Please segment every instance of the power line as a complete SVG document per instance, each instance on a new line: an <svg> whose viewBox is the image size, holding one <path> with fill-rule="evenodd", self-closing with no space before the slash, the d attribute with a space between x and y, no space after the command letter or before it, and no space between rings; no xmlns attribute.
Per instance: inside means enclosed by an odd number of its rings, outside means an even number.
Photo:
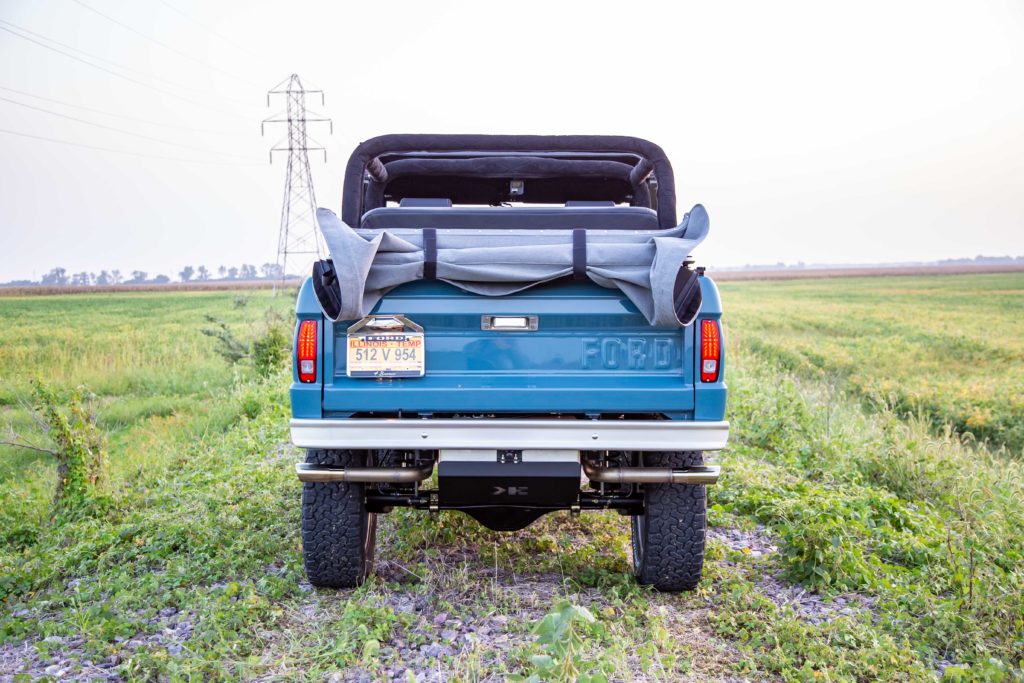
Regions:
<svg viewBox="0 0 1024 683"><path fill-rule="evenodd" d="M181 16L193 23L199 26L215 37L219 38L228 44L243 52L250 57L254 57L259 58L260 56L236 42L229 37L214 30L165 0L159 0L162 4Z"/></svg>
<svg viewBox="0 0 1024 683"><path fill-rule="evenodd" d="M125 71L139 75L145 78L161 82L176 88L193 92L204 95L217 97L227 102L247 105L251 104L250 102L229 97L169 80L157 75L139 70L84 50L41 34L1 18L0 22L21 32L72 51L85 56L90 59L106 63Z"/></svg>
<svg viewBox="0 0 1024 683"><path fill-rule="evenodd" d="M309 150L324 150L319 146L310 146L307 134L307 122L326 121L330 119L308 119L304 96L312 91L305 90L297 74L291 74L283 91L280 84L268 93L268 106L270 94L284 94L286 98L286 118L265 121L287 123L287 147L274 146L271 150L271 160L273 151L288 151L288 159L280 227L277 263L282 280L289 272L297 273L306 272L312 260L319 259L322 252L321 236L316 221L315 213L316 201L308 155ZM290 265L296 268L289 271Z"/></svg>
<svg viewBox="0 0 1024 683"><path fill-rule="evenodd" d="M98 10L79 0L72 0L78 5L131 32L184 58L197 63L206 68L211 69L252 86L259 87L258 85L242 77L220 68L179 50L168 44L153 37Z"/></svg>
<svg viewBox="0 0 1024 683"><path fill-rule="evenodd" d="M23 107L84 124L138 138L195 151L208 152L225 156L232 156L246 159L245 155L223 152L219 152L206 148L187 145L125 130L120 128L98 123L39 107L0 96L0 101L5 101Z"/></svg>
<svg viewBox="0 0 1024 683"><path fill-rule="evenodd" d="M226 166L250 166L263 165L259 163L245 163L225 161L220 161L164 156L87 144L53 138L0 128L0 133L4 133L17 136L77 147L140 157L191 163Z"/></svg>
<svg viewBox="0 0 1024 683"><path fill-rule="evenodd" d="M121 74L61 50L45 44L34 39L3 26L0 26L0 30L4 30L16 36L40 46L117 77L192 104L197 104L234 117L241 118L246 118L235 112L219 109L201 101L192 99L170 91Z"/></svg>
<svg viewBox="0 0 1024 683"><path fill-rule="evenodd" d="M0 89L36 99L68 107L89 111L103 115L155 126L178 129L193 132L208 133L220 135L243 135L237 131L227 131L207 129L201 129L182 125L156 121L107 111L43 96L20 90L6 86L0 85Z"/></svg>

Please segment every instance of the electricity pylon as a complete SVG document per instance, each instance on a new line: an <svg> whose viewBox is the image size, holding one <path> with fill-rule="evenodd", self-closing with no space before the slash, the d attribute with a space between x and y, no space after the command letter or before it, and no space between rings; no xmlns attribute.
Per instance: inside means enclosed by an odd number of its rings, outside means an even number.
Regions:
<svg viewBox="0 0 1024 683"><path fill-rule="evenodd" d="M325 251L315 218L316 202L308 155L309 151L323 151L326 163L326 149L307 137L307 123L328 122L333 135L333 123L329 118L306 111L306 94L320 94L322 106L324 101L323 91L304 89L297 73L292 75L267 92L267 104L269 108L272 95L285 95L286 109L263 121L261 127L261 135L267 123L287 123L287 136L270 149L269 157L272 164L274 151L288 151L288 156L277 253L278 283L283 283L289 274L303 276L309 274L312 260L320 258Z"/></svg>

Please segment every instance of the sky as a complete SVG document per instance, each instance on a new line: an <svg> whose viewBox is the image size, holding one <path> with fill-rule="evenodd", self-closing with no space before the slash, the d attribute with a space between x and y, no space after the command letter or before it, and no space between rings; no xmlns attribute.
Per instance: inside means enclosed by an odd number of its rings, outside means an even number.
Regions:
<svg viewBox="0 0 1024 683"><path fill-rule="evenodd" d="M703 203L711 215L711 234L694 255L710 268L748 264L908 262L991 255L1024 255L1024 2L790 2L385 2L138 0L0 0L0 280L35 279L57 265L71 272L115 269L176 276L182 267L272 263L276 257L286 157L267 152L285 133L280 123L261 138L260 121L281 111L283 100L266 101L266 91L294 72L326 96L318 111L334 120L334 131L311 123L310 132L328 154L311 158L317 203L338 211L344 162L357 142L383 133L623 134L648 138L664 147L676 170L679 207Z"/></svg>

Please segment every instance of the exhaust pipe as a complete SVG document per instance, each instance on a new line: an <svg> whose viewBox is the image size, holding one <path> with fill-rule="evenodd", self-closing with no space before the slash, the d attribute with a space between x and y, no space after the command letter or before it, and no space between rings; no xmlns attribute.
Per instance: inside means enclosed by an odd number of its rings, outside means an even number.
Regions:
<svg viewBox="0 0 1024 683"><path fill-rule="evenodd" d="M348 482L355 483L416 483L427 479L433 474L433 464L410 468L336 467L306 463L296 463L295 467L297 475L300 481L314 483Z"/></svg>
<svg viewBox="0 0 1024 683"><path fill-rule="evenodd" d="M616 484L693 484L702 485L715 484L719 478L720 466L700 466L684 468L636 467L599 467L589 462L583 462L583 470L588 479L594 482Z"/></svg>
<svg viewBox="0 0 1024 683"><path fill-rule="evenodd" d="M617 484L691 484L704 485L717 483L720 473L720 466L699 466L682 469L645 467L598 467L588 462L583 462L583 470L588 479L595 482ZM349 468L301 463L296 463L296 473L300 481L315 483L345 482L356 483L413 483L427 480L433 473L433 464L408 468Z"/></svg>

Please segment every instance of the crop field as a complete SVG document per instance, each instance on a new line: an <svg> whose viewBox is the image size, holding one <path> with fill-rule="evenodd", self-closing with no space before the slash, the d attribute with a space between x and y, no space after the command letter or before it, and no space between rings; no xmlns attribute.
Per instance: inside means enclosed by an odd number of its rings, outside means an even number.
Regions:
<svg viewBox="0 0 1024 683"><path fill-rule="evenodd" d="M636 586L630 575L628 518L612 513L551 515L519 533L492 533L459 513L423 514L399 511L381 518L375 574L355 591L315 590L302 572L296 453L288 444L287 364L260 364L260 343L275 329L289 329L292 299L265 291L145 292L0 298L0 440L51 449L35 377L68 402L79 385L110 456L103 492L70 508L53 502L58 468L49 452L0 445L0 683L43 678L96 680L525 681L731 681L1020 680L1024 666L1024 273L722 283L733 438L719 458L724 477L709 493L710 536L704 581L694 593L665 596Z"/></svg>
<svg viewBox="0 0 1024 683"><path fill-rule="evenodd" d="M875 405L887 406L904 416L920 416L940 431L946 425L997 448L1004 447L1020 460L1024 452L1024 273L994 275L860 278L722 284L729 303L731 330L756 355L798 375L833 383Z"/></svg>

